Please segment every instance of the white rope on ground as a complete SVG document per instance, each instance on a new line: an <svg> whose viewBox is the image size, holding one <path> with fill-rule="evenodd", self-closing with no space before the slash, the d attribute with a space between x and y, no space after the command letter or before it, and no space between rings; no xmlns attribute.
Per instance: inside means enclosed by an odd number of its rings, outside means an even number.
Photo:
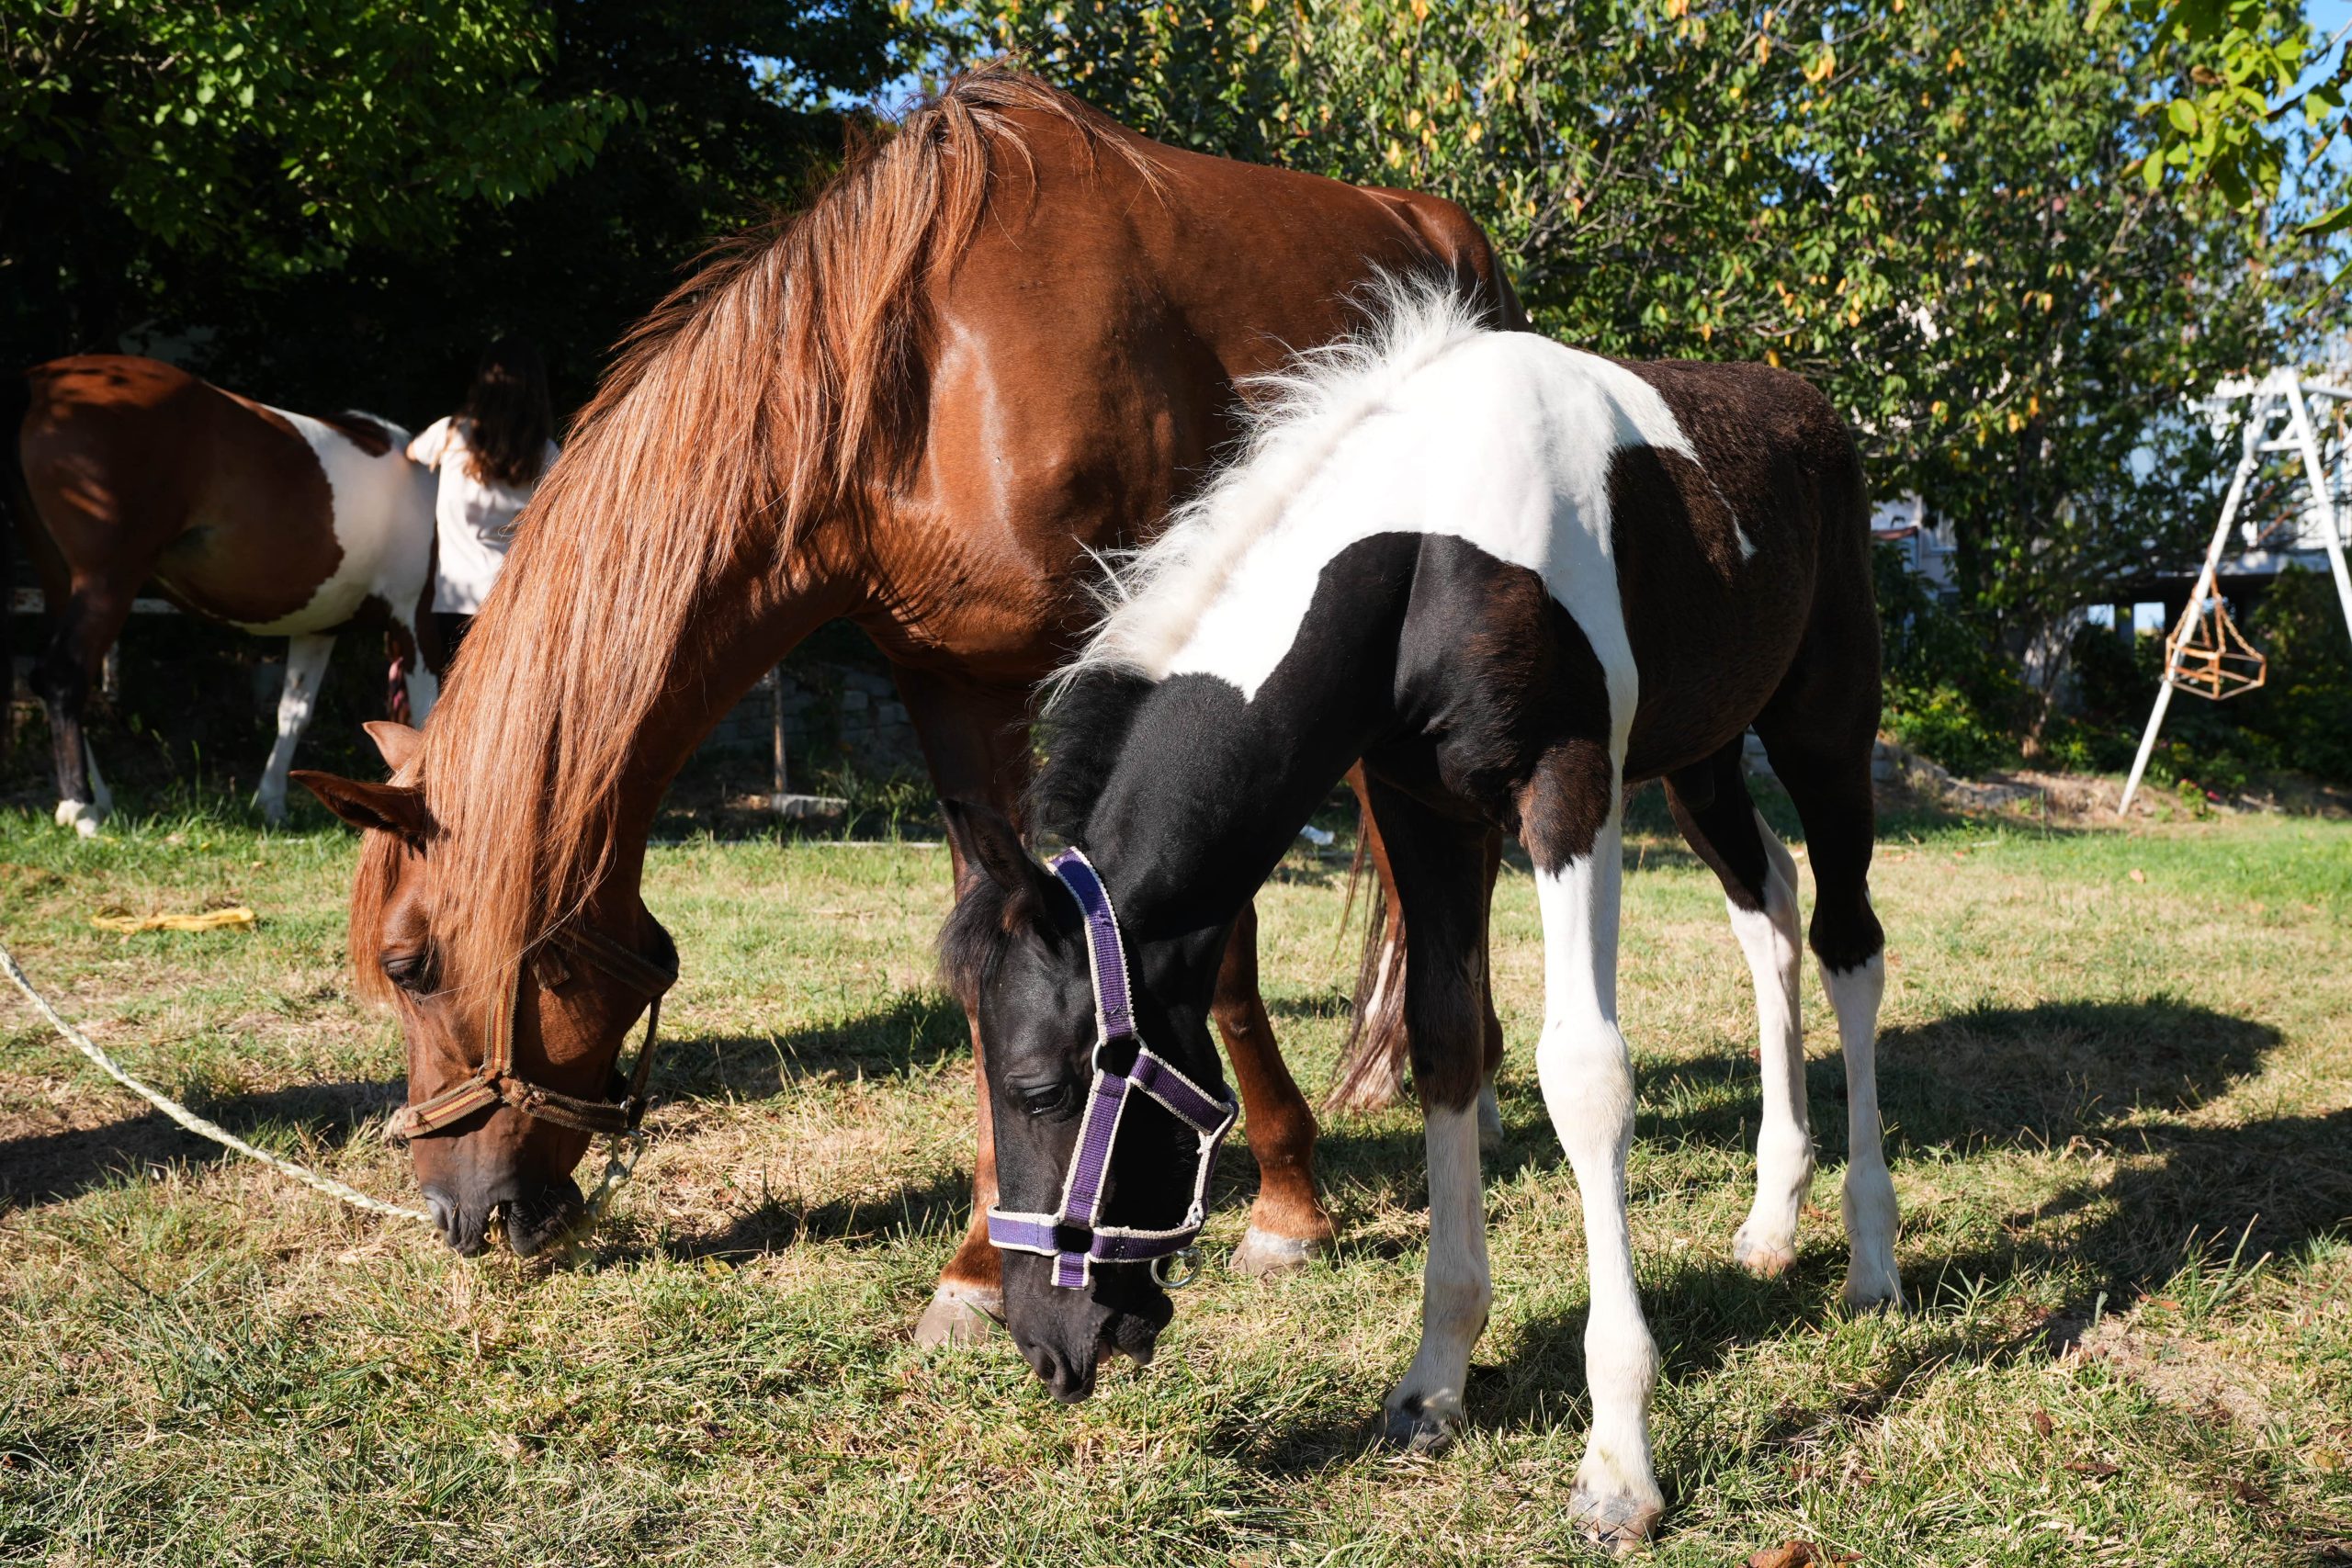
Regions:
<svg viewBox="0 0 2352 1568"><path fill-rule="evenodd" d="M0 967L62 1036L111 1077L143 1099L185 1129L264 1164L305 1185L355 1207L384 1215L430 1224L435 1223L428 1213L381 1201L332 1178L324 1177L253 1145L130 1076L80 1031L62 1018L32 984L5 943L0 943Z"/></svg>

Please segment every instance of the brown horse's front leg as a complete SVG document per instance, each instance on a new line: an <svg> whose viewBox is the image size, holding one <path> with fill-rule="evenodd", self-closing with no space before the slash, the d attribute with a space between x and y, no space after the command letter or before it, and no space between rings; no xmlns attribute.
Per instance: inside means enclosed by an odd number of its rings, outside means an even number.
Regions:
<svg viewBox="0 0 2352 1568"><path fill-rule="evenodd" d="M918 734L934 785L941 796L985 801L1011 818L1015 816L1029 771L1027 690L995 686L941 673L899 667L894 670L899 690ZM986 1215L998 1195L991 1111L977 1019L968 1017L973 1050L978 1120L973 1212L967 1232L942 1274L914 1331L921 1344L967 1343L985 1339L1003 1312L1001 1255L987 1237ZM956 884L962 883L966 855L951 835L950 849Z"/></svg>
<svg viewBox="0 0 2352 1568"><path fill-rule="evenodd" d="M1218 976L1212 1011L1231 1061L1244 1111L1243 1131L1260 1169L1260 1190L1251 1212L1250 1227L1232 1261L1237 1272L1261 1278L1294 1271L1330 1245L1336 1231L1317 1193L1313 1157L1318 1129L1316 1118L1283 1059L1259 988L1255 905L1246 906L1231 934Z"/></svg>

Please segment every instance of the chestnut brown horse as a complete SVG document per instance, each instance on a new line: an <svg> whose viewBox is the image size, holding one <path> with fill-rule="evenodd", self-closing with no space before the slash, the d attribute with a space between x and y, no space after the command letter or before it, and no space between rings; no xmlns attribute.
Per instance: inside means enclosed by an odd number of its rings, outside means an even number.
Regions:
<svg viewBox="0 0 2352 1568"><path fill-rule="evenodd" d="M407 656L410 708L420 716L430 709L436 682L413 656L414 622L429 581L435 498L430 476L404 457L406 433L364 414L309 416L270 408L151 358L93 355L48 362L0 386L0 487L40 576L51 629L33 678L48 715L59 791L58 821L92 836L111 806L83 728L86 694L142 585L150 582L178 607L208 620L289 641L277 736L255 797L268 821L282 820L290 758L311 716L336 633L351 625L385 626Z"/></svg>
<svg viewBox="0 0 2352 1568"><path fill-rule="evenodd" d="M1449 203L1188 153L1150 142L1026 75L996 68L964 76L861 157L795 221L714 260L640 327L551 469L424 735L383 729L390 784L297 775L368 834L352 907L350 950L360 984L396 1004L409 1037L413 1159L452 1245L478 1250L495 1213L517 1251L543 1246L579 1203L570 1174L596 1128L635 1111L611 1077L626 1030L663 985L669 943L639 897L644 847L663 789L699 739L764 670L824 621L853 618L889 658L940 793L1013 806L1030 771L1030 693L1093 616L1094 554L1144 542L1236 430L1237 382L1343 333L1357 317L1350 297L1382 270L1442 276L1498 326L1524 320L1478 227ZM1256 984L1254 924L1244 913L1222 966L1213 1011L1233 1059L1261 1180L1239 1267L1293 1264L1331 1234L1312 1181L1315 1120L1277 1055ZM981 1088L975 1225L946 1269L918 1333L928 1339L981 1333L1001 1306L999 1259L978 1221L995 1193L991 1125ZM526 964L551 944L601 962Z"/></svg>

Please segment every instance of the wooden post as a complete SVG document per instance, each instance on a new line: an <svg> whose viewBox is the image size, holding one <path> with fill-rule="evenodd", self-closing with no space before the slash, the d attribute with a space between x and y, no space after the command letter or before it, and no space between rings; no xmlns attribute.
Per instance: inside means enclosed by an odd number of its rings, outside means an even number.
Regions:
<svg viewBox="0 0 2352 1568"><path fill-rule="evenodd" d="M768 678L772 697L772 772L770 807L773 812L782 816L788 791L786 728L786 699L784 672L780 664L769 672Z"/></svg>

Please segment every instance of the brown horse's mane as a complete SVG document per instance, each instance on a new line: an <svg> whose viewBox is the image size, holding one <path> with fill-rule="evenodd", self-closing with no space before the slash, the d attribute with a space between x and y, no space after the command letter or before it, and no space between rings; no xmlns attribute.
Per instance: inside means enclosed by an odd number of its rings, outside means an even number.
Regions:
<svg viewBox="0 0 2352 1568"><path fill-rule="evenodd" d="M1143 152L1108 118L1029 75L996 65L968 73L904 116L893 134L855 137L845 169L797 216L719 246L630 333L525 514L503 573L456 660L447 690L402 781L420 784L435 825L436 898L432 917L445 976L464 986L492 984L548 930L580 908L612 863L624 781L643 765L635 754L642 728L712 618L711 588L747 563L777 572L803 530L828 517L857 523L921 448L926 276L963 253L989 200L990 150L1031 155L1012 110L1048 114L1077 131L1089 157L1107 147L1155 181ZM362 861L353 908L355 931L373 930L397 869L398 843L376 833ZM353 954L363 987L382 991L375 953Z"/></svg>

